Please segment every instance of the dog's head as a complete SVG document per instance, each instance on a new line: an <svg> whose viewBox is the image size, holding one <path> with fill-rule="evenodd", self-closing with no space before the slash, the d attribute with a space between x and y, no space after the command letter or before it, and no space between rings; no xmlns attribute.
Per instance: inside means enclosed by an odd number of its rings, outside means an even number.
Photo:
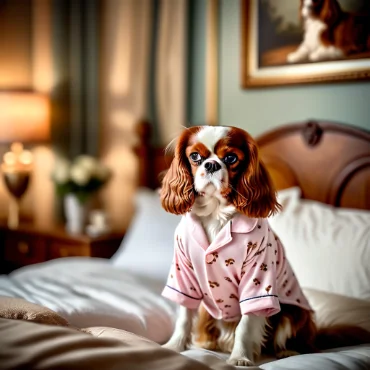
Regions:
<svg viewBox="0 0 370 370"><path fill-rule="evenodd" d="M251 136L243 130L235 127L211 126L200 126L187 129L182 133L177 142L174 158L170 167L163 180L161 192L161 199L162 205L167 212L178 214L184 214L190 210L197 196L211 196L216 191L241 213L253 218L266 217L276 212L280 207L276 199L276 193L269 176L259 157L257 145Z"/></svg>
<svg viewBox="0 0 370 370"><path fill-rule="evenodd" d="M341 8L337 0L301 0L301 16L304 18L310 17L319 19L323 22L330 26L331 26L337 22L340 16L341 12Z"/></svg>

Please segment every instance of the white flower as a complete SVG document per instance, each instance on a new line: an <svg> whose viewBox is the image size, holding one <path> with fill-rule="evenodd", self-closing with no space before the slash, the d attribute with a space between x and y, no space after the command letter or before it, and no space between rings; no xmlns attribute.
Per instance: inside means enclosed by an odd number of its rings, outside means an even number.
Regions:
<svg viewBox="0 0 370 370"><path fill-rule="evenodd" d="M70 178L70 168L71 166L69 161L65 159L59 159L56 164L55 171L54 169L53 177L54 181L58 184L64 184L68 182Z"/></svg>
<svg viewBox="0 0 370 370"><path fill-rule="evenodd" d="M76 158L75 163L80 166L83 167L91 173L94 173L96 169L99 165L98 161L93 157L91 156L85 155L81 155Z"/></svg>
<svg viewBox="0 0 370 370"><path fill-rule="evenodd" d="M90 181L91 177L91 173L86 167L82 166L79 164L75 164L71 167L70 174L71 180L80 186L84 186Z"/></svg>

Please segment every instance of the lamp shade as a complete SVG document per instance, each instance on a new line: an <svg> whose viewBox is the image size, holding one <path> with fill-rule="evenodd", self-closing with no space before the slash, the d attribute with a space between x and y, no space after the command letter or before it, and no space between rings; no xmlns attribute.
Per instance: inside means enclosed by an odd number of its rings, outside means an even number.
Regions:
<svg viewBox="0 0 370 370"><path fill-rule="evenodd" d="M31 92L0 92L0 142L8 143L16 141L25 142L38 142L47 141L50 136L50 106L48 97L43 94Z"/></svg>

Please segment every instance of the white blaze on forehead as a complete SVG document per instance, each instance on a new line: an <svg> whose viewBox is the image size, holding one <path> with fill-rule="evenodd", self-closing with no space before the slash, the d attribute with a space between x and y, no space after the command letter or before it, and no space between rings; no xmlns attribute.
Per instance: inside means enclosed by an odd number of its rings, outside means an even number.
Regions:
<svg viewBox="0 0 370 370"><path fill-rule="evenodd" d="M228 127L216 126L204 126L196 135L197 140L203 144L212 152L214 152L214 148L216 144L218 141L226 136L230 130L230 128Z"/></svg>

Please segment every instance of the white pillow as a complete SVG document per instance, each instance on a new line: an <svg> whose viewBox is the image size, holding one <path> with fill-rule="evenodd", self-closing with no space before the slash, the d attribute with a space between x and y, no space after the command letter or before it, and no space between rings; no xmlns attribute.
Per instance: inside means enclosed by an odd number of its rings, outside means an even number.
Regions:
<svg viewBox="0 0 370 370"><path fill-rule="evenodd" d="M283 206L283 209L289 205L299 200L301 196L301 189L298 187L293 187L285 189L277 191L277 199L279 203Z"/></svg>
<svg viewBox="0 0 370 370"><path fill-rule="evenodd" d="M294 196L285 200L283 212L270 218L271 227L283 242L288 258L302 286L366 300L370 300L370 212L366 211L336 208L314 201L298 199Z"/></svg>
<svg viewBox="0 0 370 370"><path fill-rule="evenodd" d="M136 213L119 249L111 259L113 264L126 270L141 274L148 278L161 281L165 284L173 256L173 247L174 233L181 217L165 212L161 206L158 192L143 188L139 190L136 195Z"/></svg>
<svg viewBox="0 0 370 370"><path fill-rule="evenodd" d="M307 288L303 288L304 292L312 308L315 312L315 317L318 328L325 328L340 325L345 325L356 326L365 329L370 333L370 301L367 301L326 292Z"/></svg>

